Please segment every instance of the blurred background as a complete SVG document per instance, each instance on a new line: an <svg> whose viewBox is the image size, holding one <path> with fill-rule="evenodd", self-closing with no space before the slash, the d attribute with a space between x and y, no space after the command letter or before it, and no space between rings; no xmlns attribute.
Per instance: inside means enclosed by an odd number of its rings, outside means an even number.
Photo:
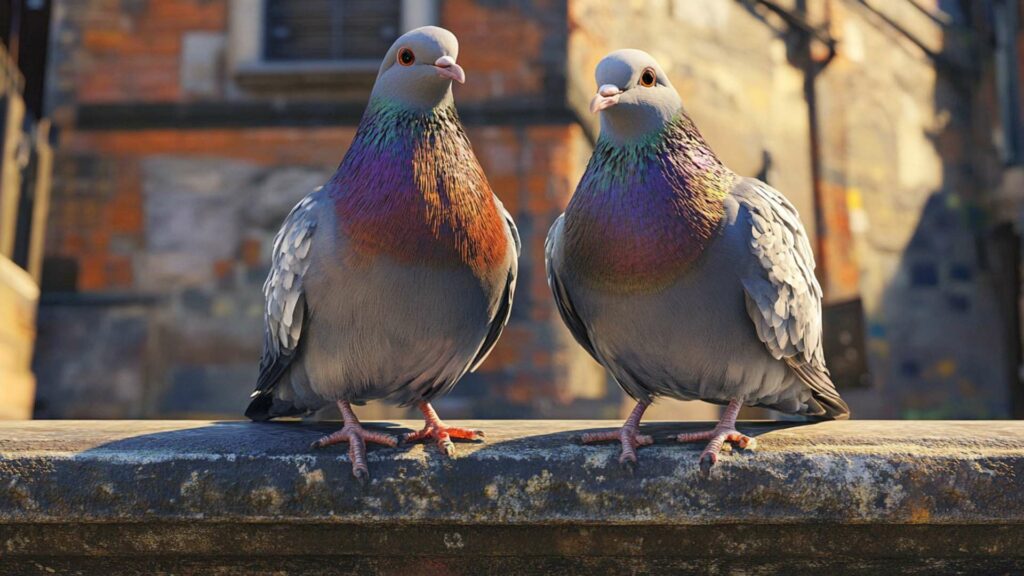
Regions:
<svg viewBox="0 0 1024 576"><path fill-rule="evenodd" d="M729 167L773 184L797 205L812 239L826 296L826 355L841 392L859 418L1004 418L1024 416L1021 364L1021 227L1024 204L1020 0L55 0L0 0L0 83L0 410L6 417L76 418L240 417L255 381L262 332L262 292L273 234L295 201L330 177L353 137L382 55L400 32L428 23L447 27L459 37L467 83L454 89L459 110L489 181L519 225L525 247L512 319L490 360L436 405L446 417L619 417L629 403L601 369L575 344L556 315L543 272L543 244L548 227L565 206L585 166L596 135L596 120L585 108L595 89L593 66L610 50L629 46L650 51L668 71L692 117ZM650 418L712 418L718 409L701 403L660 401ZM402 416L408 412L374 402L359 413L365 418Z"/></svg>

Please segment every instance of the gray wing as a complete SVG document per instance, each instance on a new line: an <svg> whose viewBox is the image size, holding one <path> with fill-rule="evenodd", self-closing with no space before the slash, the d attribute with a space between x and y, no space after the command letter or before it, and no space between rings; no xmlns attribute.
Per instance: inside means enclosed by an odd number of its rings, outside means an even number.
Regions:
<svg viewBox="0 0 1024 576"><path fill-rule="evenodd" d="M516 257L510 267L504 291L499 307L491 321L488 333L478 352L470 366L470 371L475 371L491 352L496 344L510 317L517 277L518 267L518 259L521 254L521 240L516 226L511 216L497 197L494 198L498 208L505 220L514 243Z"/></svg>
<svg viewBox="0 0 1024 576"><path fill-rule="evenodd" d="M796 210L786 198L766 184L753 179L746 179L736 185L732 192L734 198L746 209L751 231L750 249L760 264L747 271L742 279L746 297L746 306L760 339L775 358L784 360L811 389L814 397L823 408L822 416L836 419L849 417L849 408L836 391L824 361L821 319L822 290L814 274L815 263L809 242Z"/></svg>
<svg viewBox="0 0 1024 576"><path fill-rule="evenodd" d="M564 214L558 217L549 231L545 245L545 251L546 273L549 286L553 294L556 306L563 321L575 339L594 359L598 361L593 344L582 320L577 313L569 295L562 281L558 276L556 262L557 255L556 244L561 241L564 218Z"/></svg>
<svg viewBox="0 0 1024 576"><path fill-rule="evenodd" d="M263 288L266 301L264 343L256 389L252 394L252 400L245 414L256 421L271 418L270 410L273 389L294 360L301 343L303 325L306 319L306 305L303 281L309 266L313 234L316 227L316 208L320 197L319 188L297 204L288 215L274 240L271 269Z"/></svg>

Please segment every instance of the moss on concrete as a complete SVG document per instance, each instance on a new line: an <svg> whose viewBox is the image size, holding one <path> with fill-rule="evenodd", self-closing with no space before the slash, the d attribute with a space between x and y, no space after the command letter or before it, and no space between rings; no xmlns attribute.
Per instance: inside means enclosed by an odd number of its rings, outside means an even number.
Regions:
<svg viewBox="0 0 1024 576"><path fill-rule="evenodd" d="M110 556L125 560L158 553L189 562L247 554L392 558L410 554L436 557L439 562L499 555L568 560L597 556L670 558L680 568L702 558L744 563L782 556L811 567L891 557L903 563L976 561L978 568L1024 564L1024 422L837 422L803 426L745 424L741 429L758 437L758 450L726 454L707 480L698 474L698 445L676 445L671 435L698 425L658 423L647 426L659 443L640 451L640 467L632 477L618 468L616 445L582 446L573 440L581 431L617 425L613 422L490 421L464 423L488 431L488 443L460 445L457 459L444 459L433 446L371 447L368 458L373 480L363 488L353 480L344 446L311 453L306 447L331 425L129 421L39 421L0 424L0 542L8 559ZM379 426L411 430L416 423L404 422Z"/></svg>

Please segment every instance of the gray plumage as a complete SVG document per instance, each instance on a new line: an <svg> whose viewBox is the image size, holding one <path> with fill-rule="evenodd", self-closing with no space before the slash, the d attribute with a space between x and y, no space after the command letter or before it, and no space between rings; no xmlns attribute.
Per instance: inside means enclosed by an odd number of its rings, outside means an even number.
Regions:
<svg viewBox="0 0 1024 576"><path fill-rule="evenodd" d="M382 397L403 406L447 393L466 372L477 367L493 348L510 314L515 285L520 239L511 218L495 198L505 217L511 246L505 274L482 285L470 272L388 262L379 257L373 266L355 270L345 263L349 240L339 233L335 215L323 191L319 189L302 200L289 215L275 239L271 272L263 288L266 298L266 329L257 390L246 416L261 419L305 413L342 399L359 404Z"/></svg>
<svg viewBox="0 0 1024 576"><path fill-rule="evenodd" d="M520 240L512 219L487 185L454 113L450 88L458 45L449 31L428 27L405 34L392 49L381 68L375 98L339 171L328 184L306 196L288 215L274 242L271 270L264 287L266 300L264 344L256 390L246 415L257 420L309 412L340 400L359 404L376 398L403 405L427 401L450 390L466 372L476 368L492 349L509 317L516 280ZM447 217L429 202L438 195L447 198L443 210L466 210L451 218L471 226L476 218L494 217L476 228L486 230L474 237L427 219ZM394 64L398 47L410 47L424 63L449 62L446 68ZM437 159L414 156L437 141L454 157ZM423 181L436 183L438 190L419 190ZM417 178L420 170L429 171L431 179ZM488 251L487 242L503 247ZM407 136L422 138L422 142L409 142ZM407 87L401 98L391 96Z"/></svg>
<svg viewBox="0 0 1024 576"><path fill-rule="evenodd" d="M657 395L684 400L699 399L724 404L737 397L747 404L818 417L842 418L849 412L829 380L823 359L820 306L821 289L813 273L814 266L807 239L796 218L796 211L784 197L760 181L740 179L725 202L726 214L722 227L698 263L663 291L645 294L616 294L590 288L566 267L563 239L564 215L559 217L549 232L546 244L547 272L557 307L573 337L600 363L605 366L632 398L649 402Z"/></svg>
<svg viewBox="0 0 1024 576"><path fill-rule="evenodd" d="M821 320L821 288L814 274L814 258L805 232L793 205L769 185L751 178L739 178L720 165L683 112L676 93L651 57L639 51L619 51L603 61L598 70L599 92L593 110L603 111L600 150L605 156L592 161L580 187L587 187L586 198L575 197L568 210L553 224L546 241L547 275L560 315L577 341L614 376L627 393L644 404L659 396L726 404L732 401L820 418L846 418L850 412L830 380L823 356ZM669 214L641 208L656 191L615 187L633 176L601 174L606 160L610 164L636 157L636 174L654 165L643 179L693 187L672 192L674 205L692 198L711 199L704 211L713 227L696 258L680 266L665 283L610 289L584 270L593 255L621 252L604 227L591 224L609 216L609 203L620 201L631 213L630 225L664 241L662 230L689 229ZM688 246L665 241L665 246L643 247L658 255L654 260L676 266L672 257L664 255L669 246ZM656 146L650 143L665 136L666 125L682 126L679 133L668 136L682 142ZM649 70L658 80L650 88L638 86L640 72ZM586 242L566 240L570 224L585 232ZM639 130L636 117L651 127ZM703 171L718 171L705 179Z"/></svg>

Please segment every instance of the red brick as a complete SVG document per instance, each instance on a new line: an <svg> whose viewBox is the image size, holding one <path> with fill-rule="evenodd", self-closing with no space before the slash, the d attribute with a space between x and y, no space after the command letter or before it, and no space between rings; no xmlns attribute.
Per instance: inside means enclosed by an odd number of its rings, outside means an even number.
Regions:
<svg viewBox="0 0 1024 576"><path fill-rule="evenodd" d="M234 268L234 261L229 259L222 259L214 262L214 274L217 279L223 279L229 276L232 272Z"/></svg>
<svg viewBox="0 0 1024 576"><path fill-rule="evenodd" d="M247 267L254 268L259 266L263 263L262 252L262 245L259 239L253 238L246 238L242 241L241 250L241 260Z"/></svg>
<svg viewBox="0 0 1024 576"><path fill-rule="evenodd" d="M133 282L133 271L131 258L123 256L113 256L106 261L105 280L106 288L126 289L131 287Z"/></svg>

